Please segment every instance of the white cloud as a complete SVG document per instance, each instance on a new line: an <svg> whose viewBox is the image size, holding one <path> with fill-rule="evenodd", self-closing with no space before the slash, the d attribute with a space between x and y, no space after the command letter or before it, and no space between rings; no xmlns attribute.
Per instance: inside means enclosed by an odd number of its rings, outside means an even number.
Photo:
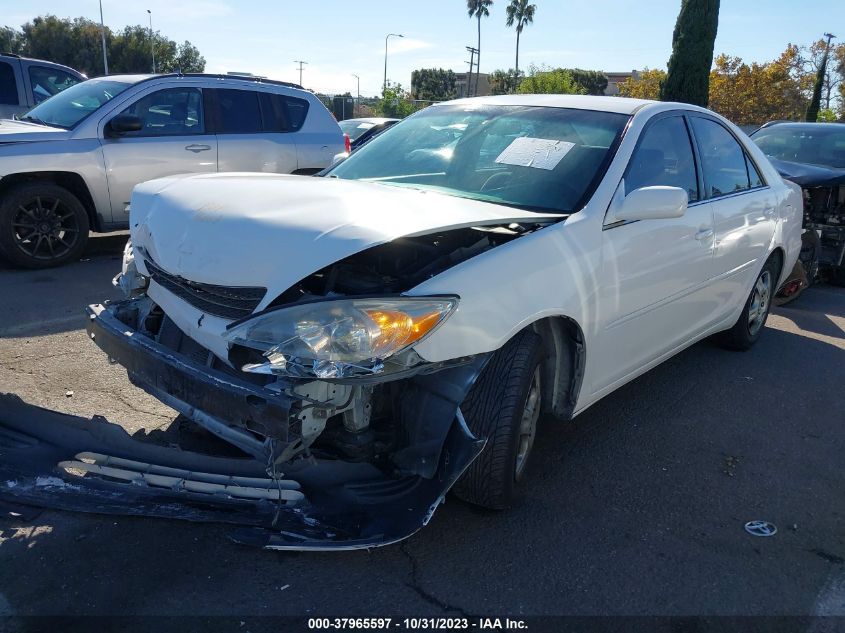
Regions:
<svg viewBox="0 0 845 633"><path fill-rule="evenodd" d="M434 45L424 40L406 37L402 38L394 38L396 37L388 39L388 50L389 54L400 54L423 49L430 48ZM380 49L379 51L383 56L384 50Z"/></svg>

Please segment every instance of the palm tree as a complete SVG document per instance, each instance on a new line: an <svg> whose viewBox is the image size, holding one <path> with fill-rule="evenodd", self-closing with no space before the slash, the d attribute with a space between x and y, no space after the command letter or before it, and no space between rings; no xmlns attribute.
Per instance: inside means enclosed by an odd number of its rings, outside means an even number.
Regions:
<svg viewBox="0 0 845 633"><path fill-rule="evenodd" d="M516 24L517 39L516 46L516 60L515 67L518 77L519 63L519 48L520 36L525 24L532 24L536 9L536 5L532 4L528 4L528 0L511 0L506 9L507 15L507 26L511 27Z"/></svg>
<svg viewBox="0 0 845 633"><path fill-rule="evenodd" d="M478 24L478 36L476 70L476 78L474 92L477 96L480 67L481 17L489 17L489 7L493 4L493 0L466 0L468 13L470 18L476 17ZM471 83L471 75L470 77L470 85Z"/></svg>

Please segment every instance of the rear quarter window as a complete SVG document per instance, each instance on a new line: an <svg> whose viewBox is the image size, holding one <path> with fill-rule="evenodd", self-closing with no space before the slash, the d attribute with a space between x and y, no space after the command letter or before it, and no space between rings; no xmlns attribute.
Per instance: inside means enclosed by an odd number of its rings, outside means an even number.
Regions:
<svg viewBox="0 0 845 633"><path fill-rule="evenodd" d="M19 105L18 93L14 71L11 65L5 62L0 61L0 104L7 105Z"/></svg>

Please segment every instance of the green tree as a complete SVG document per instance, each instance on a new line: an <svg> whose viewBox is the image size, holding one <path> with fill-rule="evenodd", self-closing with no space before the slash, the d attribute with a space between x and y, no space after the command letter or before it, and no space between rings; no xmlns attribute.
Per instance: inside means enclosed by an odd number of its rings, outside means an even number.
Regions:
<svg viewBox="0 0 845 633"><path fill-rule="evenodd" d="M689 103L706 107L708 103L708 89L714 46L718 25L719 0L682 0L680 12L678 16L673 35L673 49L669 62L666 80L661 84L660 97L662 101L676 101Z"/></svg>
<svg viewBox="0 0 845 633"><path fill-rule="evenodd" d="M23 47L24 43L21 33L13 28L6 26L0 28L0 52L6 52L15 54L19 54L23 52Z"/></svg>
<svg viewBox="0 0 845 633"><path fill-rule="evenodd" d="M103 68L101 33L99 24L85 18L61 19L51 15L37 17L22 26L19 31L9 27L0 30L0 41L5 41L18 48L15 52L67 65L91 76L102 74ZM128 26L121 32L115 33L106 27L105 32L110 71L116 73L148 73L152 69L150 32L146 26ZM183 72L202 72L205 67L205 61L196 48L187 41L180 45L157 32L153 34L157 71L168 72L179 70Z"/></svg>
<svg viewBox="0 0 845 633"><path fill-rule="evenodd" d="M618 85L619 92L619 96L642 99L658 100L660 95L660 87L666 78L666 71L659 69L650 69L646 68L638 73L638 78L633 76Z"/></svg>
<svg viewBox="0 0 845 633"><path fill-rule="evenodd" d="M519 85L517 92L521 94L585 94L585 90L575 82L570 72L560 68L554 69L538 68L532 64L529 68L529 72Z"/></svg>
<svg viewBox="0 0 845 633"><path fill-rule="evenodd" d="M442 69L425 69L413 70L411 78L411 97L416 100L433 101L442 101L454 99L457 93L456 86L456 74L451 70L446 70Z"/></svg>
<svg viewBox="0 0 845 633"><path fill-rule="evenodd" d="M481 34L481 17L489 17L489 7L493 4L493 0L466 0L468 15L471 18L475 17L477 20L478 37L477 41L476 74L474 94L477 95L480 70Z"/></svg>
<svg viewBox="0 0 845 633"><path fill-rule="evenodd" d="M577 85L583 88L585 94L601 96L599 95L604 95L608 83L608 79L606 75L599 71L592 71L574 68L576 69L566 69L570 74Z"/></svg>
<svg viewBox="0 0 845 633"><path fill-rule="evenodd" d="M407 92L402 88L401 84L388 82L388 83L382 94L382 99L376 108L377 116L393 118L403 118L413 113L416 109Z"/></svg>
<svg viewBox="0 0 845 633"><path fill-rule="evenodd" d="M515 94L525 74L514 69L510 69L506 71L499 69L490 74L489 79L492 95Z"/></svg>
<svg viewBox="0 0 845 633"><path fill-rule="evenodd" d="M520 37L524 27L527 24L533 24L533 20L536 12L536 5L528 3L528 0L512 0L506 9L507 16L506 25L509 27L516 25L517 40L516 41L516 52L515 69L517 73L519 69L519 51Z"/></svg>

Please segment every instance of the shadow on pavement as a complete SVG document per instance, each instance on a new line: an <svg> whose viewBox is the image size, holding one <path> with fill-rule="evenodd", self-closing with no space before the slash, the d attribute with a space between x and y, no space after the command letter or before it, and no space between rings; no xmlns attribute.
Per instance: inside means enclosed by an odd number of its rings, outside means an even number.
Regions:
<svg viewBox="0 0 845 633"><path fill-rule="evenodd" d="M107 234L92 234L86 252L80 260L61 267L39 270L12 269L0 262L0 296L3 300L0 304L0 338L19 338L53 334L79 329L85 326L84 306L91 303L99 303L107 299L118 299L121 295L111 284L112 278L120 271L123 249L128 238L128 232Z"/></svg>
<svg viewBox="0 0 845 633"><path fill-rule="evenodd" d="M480 512L451 498L425 529L404 544L366 552L323 554L273 553L231 545L224 527L139 518L101 517L45 512L31 522L0 519L0 590L12 614L120 614L319 615L367 616L413 612L417 615L472 614L719 614L807 614L845 550L842 538L845 430L835 412L842 411L841 378L845 350L795 333L768 328L752 352L732 353L698 344L596 404L572 423L545 421L521 500L509 512ZM742 529L745 521L768 519L780 528L775 538L753 538Z"/></svg>

